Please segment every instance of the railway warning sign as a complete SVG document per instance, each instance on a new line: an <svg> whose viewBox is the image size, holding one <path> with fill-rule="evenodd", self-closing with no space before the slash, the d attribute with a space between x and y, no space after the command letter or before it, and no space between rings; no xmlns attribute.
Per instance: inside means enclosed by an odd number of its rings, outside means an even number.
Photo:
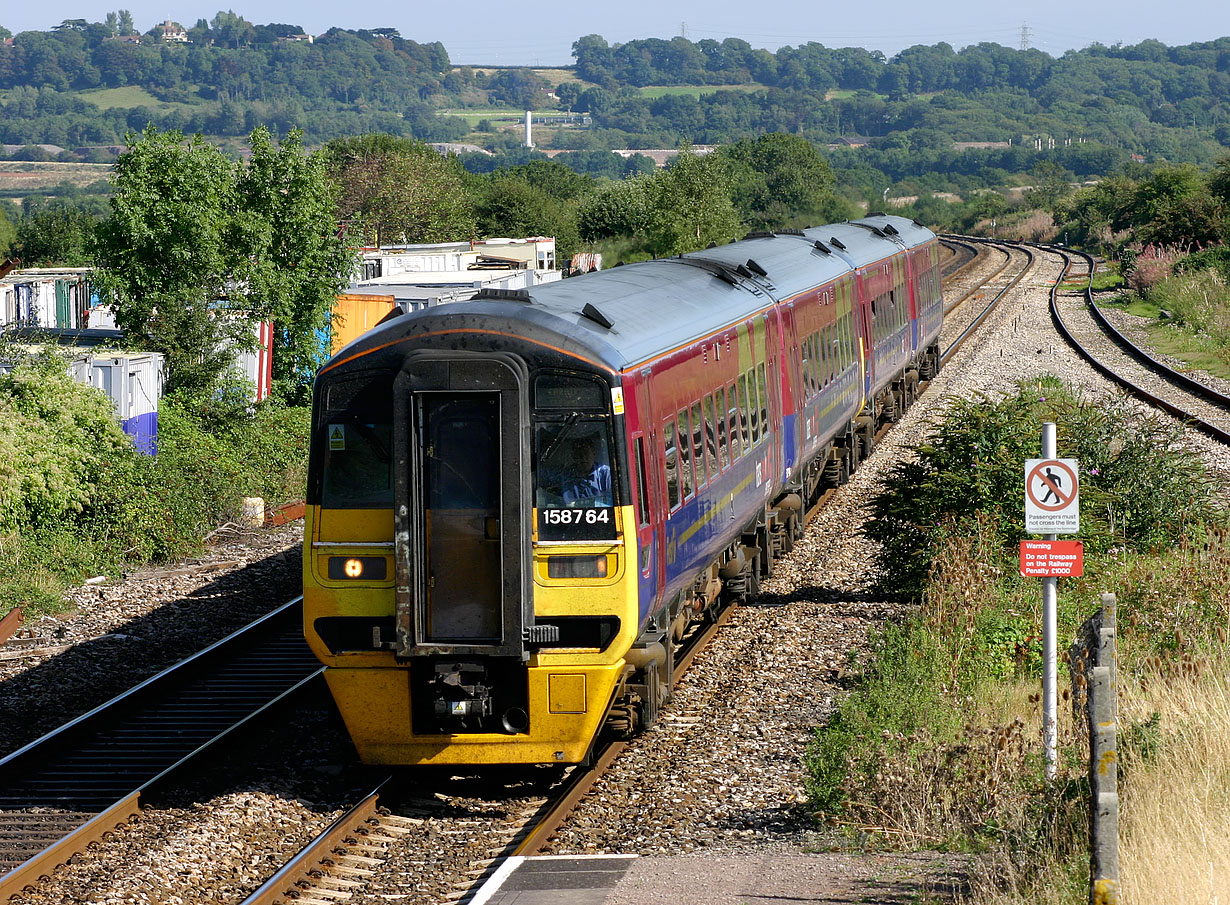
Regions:
<svg viewBox="0 0 1230 905"><path fill-rule="evenodd" d="M1080 577L1083 573L1083 543L1079 541L1020 541L1019 574L1026 577Z"/></svg>
<svg viewBox="0 0 1230 905"><path fill-rule="evenodd" d="M1030 533L1053 534L1071 534L1079 532L1079 492L1078 459L1028 459L1025 465L1025 530Z"/></svg>

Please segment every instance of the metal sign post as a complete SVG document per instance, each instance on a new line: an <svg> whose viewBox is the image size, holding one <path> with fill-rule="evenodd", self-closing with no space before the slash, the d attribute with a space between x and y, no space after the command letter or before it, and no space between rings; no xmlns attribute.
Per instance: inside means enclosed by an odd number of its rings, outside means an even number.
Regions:
<svg viewBox="0 0 1230 905"><path fill-rule="evenodd" d="M1050 421L1042 425L1042 459L1027 460L1025 470L1025 530L1031 533L1042 533L1045 541L1056 541L1059 533L1079 533L1079 469L1076 459L1057 459L1056 425ZM1043 578L1043 735L1047 778L1054 779L1057 773L1057 579L1053 574Z"/></svg>

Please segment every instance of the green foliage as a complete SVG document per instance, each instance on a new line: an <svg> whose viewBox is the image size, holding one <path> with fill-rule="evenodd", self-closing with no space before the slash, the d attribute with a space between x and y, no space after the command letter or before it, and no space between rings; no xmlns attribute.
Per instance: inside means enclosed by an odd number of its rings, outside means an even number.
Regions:
<svg viewBox="0 0 1230 905"><path fill-rule="evenodd" d="M654 175L649 186L651 204L649 218L646 228L646 244L649 251L658 256L674 255L703 248L711 243L723 244L735 238L741 230L741 224L732 200L732 182L724 160L715 156L703 157L693 153L689 146L684 145L669 167Z"/></svg>
<svg viewBox="0 0 1230 905"><path fill-rule="evenodd" d="M799 227L832 220L837 202L833 192L834 178L830 166L811 143L800 137L777 132L763 135L754 140L745 140L723 148L717 152L731 163L734 202L742 220L752 229Z"/></svg>
<svg viewBox="0 0 1230 905"><path fill-rule="evenodd" d="M300 131L293 131L276 147L267 129L260 127L250 137L251 156L237 180L237 199L241 213L240 228L251 260L244 278L245 300L250 316L274 321L277 334L272 365L275 388L280 397L305 402L318 366L329 356L319 338L325 331L336 294L347 285L356 257L337 237L335 213L336 188L326 175L324 154L305 154Z"/></svg>
<svg viewBox="0 0 1230 905"><path fill-rule="evenodd" d="M61 200L47 200L40 203L28 204L17 225L13 251L25 266L83 266L90 263L90 250L99 218L80 205ZM0 250L5 244L0 236ZM5 224L0 224L1 233Z"/></svg>
<svg viewBox="0 0 1230 905"><path fill-rule="evenodd" d="M10 375L0 376L0 577L0 607L19 604L50 612L60 605L61 590L87 576L150 560L166 560L192 552L211 529L238 516L242 496L262 496L272 506L304 495L310 410L267 403L254 408L206 409L164 397L159 410L158 455L139 455L117 424L111 402L98 391L69 380L63 360L52 354L21 363Z"/></svg>
<svg viewBox="0 0 1230 905"><path fill-rule="evenodd" d="M250 342L247 329L240 318L213 317L212 312L227 295L229 279L249 263L233 217L237 206L232 163L198 135L186 141L179 132L159 132L151 126L140 137L130 136L128 150L116 161L111 216L97 231L97 283L114 306L117 323L129 338L166 355L168 391L208 392L226 359L222 350L225 342Z"/></svg>
<svg viewBox="0 0 1230 905"><path fill-rule="evenodd" d="M1008 561L1015 557L1016 542L1024 537L1022 488L1024 460L1036 456L1042 421L1056 421L1061 455L1080 458L1082 473L1082 537L1091 552L1125 543L1138 550L1178 542L1191 522L1214 515L1212 495L1197 459L1181 447L1179 428L1159 418L1139 414L1123 398L1087 399L1050 377L1024 382L1016 395L994 402L983 398L955 403L953 414L917 452L917 456L890 469L883 488L873 500L865 533L883 546L880 561L884 583L895 590L917 596L924 591L935 555L947 541L980 525Z"/></svg>
<svg viewBox="0 0 1230 905"><path fill-rule="evenodd" d="M368 134L330 142L324 149L329 174L341 187L339 210L342 219L354 221L369 241L376 244L458 241L473 238L475 229L474 199L467 187L467 175L455 157L443 157L424 143L385 134Z"/></svg>
<svg viewBox="0 0 1230 905"><path fill-rule="evenodd" d="M198 135L186 141L178 132L160 132L149 126L116 161L110 218L97 229L97 283L115 307L117 322L128 337L166 355L168 391L204 396L214 391L230 359L230 347L253 347L256 322L275 320L274 367L275 387L285 396L303 395L323 354L314 331L325 325L334 296L348 275L353 257L336 233L333 187L326 178L323 156L305 154L300 133L293 133L277 148L266 129L257 129L250 138L252 153L246 166L237 167Z"/></svg>
<svg viewBox="0 0 1230 905"><path fill-rule="evenodd" d="M49 353L16 367L10 374L0 376L0 531L16 530L22 527L47 527L80 514L89 503L111 460L126 458L132 445L117 425L111 403L99 390L83 389L68 378L63 359Z"/></svg>

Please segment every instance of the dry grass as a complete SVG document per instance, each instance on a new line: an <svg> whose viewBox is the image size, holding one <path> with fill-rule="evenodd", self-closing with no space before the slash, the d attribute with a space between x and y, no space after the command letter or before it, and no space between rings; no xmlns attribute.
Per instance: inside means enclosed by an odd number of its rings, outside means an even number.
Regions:
<svg viewBox="0 0 1230 905"><path fill-rule="evenodd" d="M106 164L44 162L0 161L0 192L17 194L35 192L54 188L64 183L80 186L85 186L108 177L112 168Z"/></svg>
<svg viewBox="0 0 1230 905"><path fill-rule="evenodd" d="M1146 677L1121 681L1121 726L1130 727L1121 746L1124 779L1120 832L1123 901L1207 904L1230 902L1230 657L1223 651L1186 669L1150 669Z"/></svg>

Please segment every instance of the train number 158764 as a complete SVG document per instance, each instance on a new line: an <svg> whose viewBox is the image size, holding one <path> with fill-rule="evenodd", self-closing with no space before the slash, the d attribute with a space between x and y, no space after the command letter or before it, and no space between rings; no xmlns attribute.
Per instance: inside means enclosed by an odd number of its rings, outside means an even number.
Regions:
<svg viewBox="0 0 1230 905"><path fill-rule="evenodd" d="M544 524L555 525L586 524L591 525L602 524L606 525L611 523L611 508L565 508L563 509L546 509L542 511Z"/></svg>
<svg viewBox="0 0 1230 905"><path fill-rule="evenodd" d="M616 527L613 507L571 507L569 508L539 508L538 513L538 532L540 540L570 540L611 539L616 536Z"/></svg>

